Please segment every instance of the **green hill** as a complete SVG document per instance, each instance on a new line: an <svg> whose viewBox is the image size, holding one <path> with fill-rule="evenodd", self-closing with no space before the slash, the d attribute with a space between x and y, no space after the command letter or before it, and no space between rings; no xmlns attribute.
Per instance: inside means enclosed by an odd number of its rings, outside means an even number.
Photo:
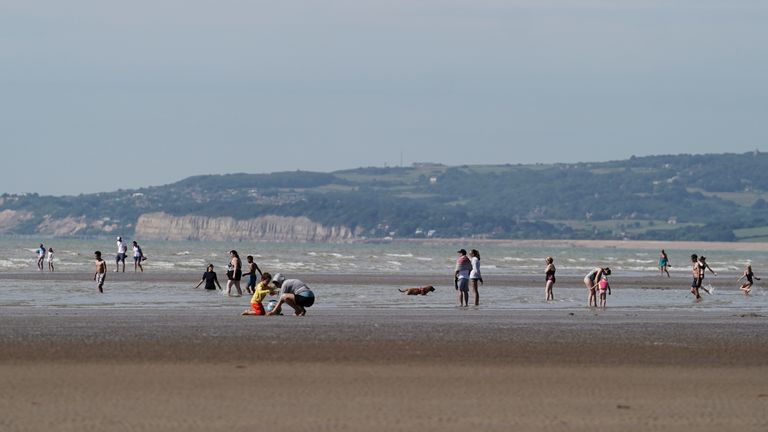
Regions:
<svg viewBox="0 0 768 432"><path fill-rule="evenodd" d="M78 235L102 235L116 231L129 235L141 213L162 212L176 216L193 215L247 219L265 215L302 216L328 226L346 225L368 238L405 237L570 238L576 239L611 238L681 240L758 241L768 238L768 154L757 152L742 154L682 155L634 157L628 160L597 163L462 166L454 167L426 163L405 167L369 167L326 173L298 171L267 174L242 174L195 176L166 186L66 197L3 194L0 198L0 212L5 212L5 222L0 222L0 233L15 234L43 233L58 220L82 221Z"/></svg>

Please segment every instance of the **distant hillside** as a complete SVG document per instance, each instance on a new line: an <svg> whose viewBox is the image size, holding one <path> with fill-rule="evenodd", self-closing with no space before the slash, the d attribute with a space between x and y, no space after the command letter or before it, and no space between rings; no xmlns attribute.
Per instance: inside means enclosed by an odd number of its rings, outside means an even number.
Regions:
<svg viewBox="0 0 768 432"><path fill-rule="evenodd" d="M0 196L0 234L42 234L68 236L96 236L118 233L128 236L181 239L261 239L279 241L351 241L361 239L448 237L597 239L629 238L634 239L737 241L768 241L768 154L755 152L743 154L683 155L635 157L628 160L597 163L462 166L454 167L425 163L408 167L362 168L327 173L305 172L195 176L166 186L66 197L39 196L35 194Z"/></svg>

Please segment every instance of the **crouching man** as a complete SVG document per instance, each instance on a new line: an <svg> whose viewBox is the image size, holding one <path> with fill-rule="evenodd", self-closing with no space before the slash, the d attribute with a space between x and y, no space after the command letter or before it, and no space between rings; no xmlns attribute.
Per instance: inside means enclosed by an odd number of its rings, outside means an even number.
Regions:
<svg viewBox="0 0 768 432"><path fill-rule="evenodd" d="M286 279L281 273L277 273L272 277L272 282L276 287L280 289L278 302L273 309L266 314L269 315L276 315L281 313L281 308L284 303L293 308L296 316L302 316L306 315L306 309L314 304L315 298L314 294L308 286L300 280L294 279Z"/></svg>

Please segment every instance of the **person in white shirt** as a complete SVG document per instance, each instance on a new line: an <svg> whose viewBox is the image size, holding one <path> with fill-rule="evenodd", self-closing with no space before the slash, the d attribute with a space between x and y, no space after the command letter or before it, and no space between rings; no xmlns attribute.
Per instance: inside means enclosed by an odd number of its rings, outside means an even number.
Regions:
<svg viewBox="0 0 768 432"><path fill-rule="evenodd" d="M49 248L48 251L47 259L48 267L49 271L54 271L54 252L53 248Z"/></svg>
<svg viewBox="0 0 768 432"><path fill-rule="evenodd" d="M134 271L141 270L139 271L143 272L143 267L141 263L144 258L142 249L141 248L136 241L133 241L133 247L134 267Z"/></svg>
<svg viewBox="0 0 768 432"><path fill-rule="evenodd" d="M479 305L479 299L478 282L483 285L483 279L480 270L480 255L478 249L472 249L470 252L472 269L469 276L471 287L474 299L474 305L477 306Z"/></svg>
<svg viewBox="0 0 768 432"><path fill-rule="evenodd" d="M122 261L122 271L125 272L125 261L127 254L127 246L122 240L121 236L117 236L117 245L116 264L116 268L115 272L119 272L119 265Z"/></svg>

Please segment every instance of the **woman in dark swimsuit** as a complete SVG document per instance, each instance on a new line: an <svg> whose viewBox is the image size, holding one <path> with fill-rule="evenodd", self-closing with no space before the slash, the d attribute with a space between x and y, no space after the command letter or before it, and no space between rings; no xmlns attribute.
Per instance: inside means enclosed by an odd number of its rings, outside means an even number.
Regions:
<svg viewBox="0 0 768 432"><path fill-rule="evenodd" d="M546 301L550 301L554 300L553 290L553 286L556 281L555 275L556 269L553 263L553 258L548 256L545 260L547 265L545 270L546 284L545 289L546 297Z"/></svg>
<svg viewBox="0 0 768 432"><path fill-rule="evenodd" d="M227 296L231 295L231 289L233 284L237 290L238 296L242 296L242 291L240 287L240 282L242 275L242 263L236 250L231 250L230 255L231 259L228 267L227 278Z"/></svg>
<svg viewBox="0 0 768 432"><path fill-rule="evenodd" d="M755 276L754 275L751 265L747 265L745 270L743 274L737 281L741 281L742 279L746 279L745 283L739 288L744 292L745 297L751 292L751 288L753 284L753 277L756 281L761 279Z"/></svg>

